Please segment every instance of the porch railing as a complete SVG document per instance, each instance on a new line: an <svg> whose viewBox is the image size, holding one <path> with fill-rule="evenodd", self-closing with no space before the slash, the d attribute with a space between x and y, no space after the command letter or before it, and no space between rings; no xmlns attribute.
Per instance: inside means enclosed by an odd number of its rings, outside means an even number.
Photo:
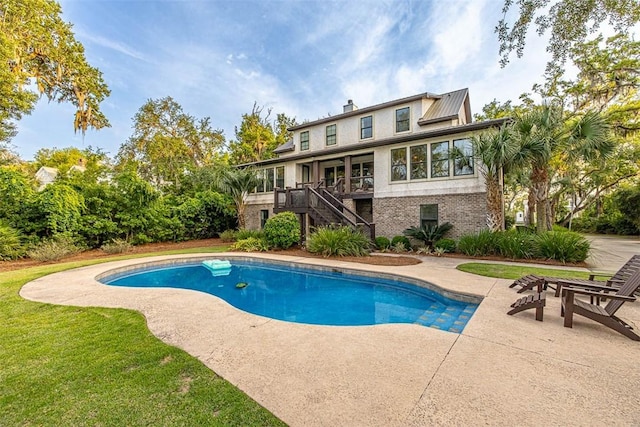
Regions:
<svg viewBox="0 0 640 427"><path fill-rule="evenodd" d="M305 186L301 188L274 189L274 211L278 212L283 211L290 211L301 214L309 214L320 223L348 225L363 232L373 240L375 239L375 224L370 223L346 206L328 190L324 188L317 189L310 186Z"/></svg>

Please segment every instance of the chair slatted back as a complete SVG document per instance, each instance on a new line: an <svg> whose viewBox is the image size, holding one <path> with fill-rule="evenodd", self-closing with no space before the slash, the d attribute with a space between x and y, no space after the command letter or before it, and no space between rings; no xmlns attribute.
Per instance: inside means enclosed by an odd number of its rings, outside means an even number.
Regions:
<svg viewBox="0 0 640 427"><path fill-rule="evenodd" d="M640 268L640 255L634 255L612 276L611 280L623 281L627 280L632 274Z"/></svg>
<svg viewBox="0 0 640 427"><path fill-rule="evenodd" d="M632 296L640 287L640 269L637 269L626 281L620 288L616 295L625 296ZM604 308L606 312L612 315L620 308L625 301L612 299Z"/></svg>

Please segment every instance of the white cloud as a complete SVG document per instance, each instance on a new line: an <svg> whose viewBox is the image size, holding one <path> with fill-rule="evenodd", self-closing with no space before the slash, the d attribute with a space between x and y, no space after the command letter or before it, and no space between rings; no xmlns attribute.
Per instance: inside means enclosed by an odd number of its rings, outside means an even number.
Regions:
<svg viewBox="0 0 640 427"><path fill-rule="evenodd" d="M145 55L133 48L122 42L114 40L101 36L82 31L76 31L78 38L83 41L88 41L130 57L139 60L148 62L149 61Z"/></svg>

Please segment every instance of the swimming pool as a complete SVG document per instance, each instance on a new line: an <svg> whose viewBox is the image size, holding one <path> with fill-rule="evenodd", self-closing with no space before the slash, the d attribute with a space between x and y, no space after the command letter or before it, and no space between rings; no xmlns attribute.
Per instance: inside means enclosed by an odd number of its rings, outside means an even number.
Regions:
<svg viewBox="0 0 640 427"><path fill-rule="evenodd" d="M130 270L106 273L97 279L103 283L115 286L184 288L208 293L224 300L240 310L275 319L300 323L341 326L370 325L392 323L412 323L458 333L462 330L477 308L477 302L468 296L449 298L433 290L419 285L427 282L413 281L390 275L372 274L334 269L243 259L230 259L226 266L221 263L208 268L199 261L186 261L182 263L167 265L152 265Z"/></svg>

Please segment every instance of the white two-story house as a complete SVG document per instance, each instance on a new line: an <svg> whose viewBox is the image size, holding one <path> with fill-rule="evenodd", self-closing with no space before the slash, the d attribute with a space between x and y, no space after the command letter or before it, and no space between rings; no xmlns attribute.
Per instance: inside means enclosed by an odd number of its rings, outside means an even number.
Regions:
<svg viewBox="0 0 640 427"><path fill-rule="evenodd" d="M256 192L247 199L246 219L248 228L259 229L273 213L288 210L298 213L306 231L312 226L338 221L341 215L346 217L344 223L359 224L379 236L394 237L410 226L431 225L451 222L454 227L449 234L454 237L486 228L486 191L484 182L472 153L471 136L479 131L502 124L503 120L472 123L468 90L462 89L444 94L424 93L364 108L357 108L350 99L341 114L298 125L289 129L293 134L293 139L275 150L277 158L254 163L250 166L258 168L261 179Z"/></svg>

